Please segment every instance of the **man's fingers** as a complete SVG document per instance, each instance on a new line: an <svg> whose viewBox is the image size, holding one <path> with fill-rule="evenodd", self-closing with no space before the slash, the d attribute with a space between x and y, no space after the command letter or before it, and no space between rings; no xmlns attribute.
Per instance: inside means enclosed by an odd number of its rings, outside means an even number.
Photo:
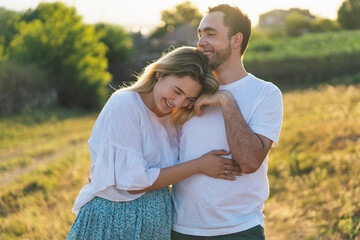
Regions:
<svg viewBox="0 0 360 240"><path fill-rule="evenodd" d="M201 109L202 104L200 104L197 100L194 105L194 109L195 113L197 116L201 116L203 113L203 111Z"/></svg>
<svg viewBox="0 0 360 240"><path fill-rule="evenodd" d="M203 114L203 111L201 109L202 106L207 105L208 105L208 97L205 95L202 96L195 101L194 105L194 109L197 116L199 116Z"/></svg>
<svg viewBox="0 0 360 240"><path fill-rule="evenodd" d="M194 102L191 102L187 107L187 109L192 109L194 106Z"/></svg>

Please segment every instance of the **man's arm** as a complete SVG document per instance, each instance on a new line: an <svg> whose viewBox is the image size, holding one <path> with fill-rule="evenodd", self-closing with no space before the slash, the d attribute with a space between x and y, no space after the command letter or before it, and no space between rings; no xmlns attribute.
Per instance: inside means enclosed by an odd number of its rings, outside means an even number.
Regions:
<svg viewBox="0 0 360 240"><path fill-rule="evenodd" d="M250 129L243 116L235 100L230 92L219 90L216 94L209 96L201 96L196 102L194 108L197 115L201 115L202 113L201 106L210 105L214 105L221 106L225 124L227 139L233 159L238 163L243 172L248 174L256 171L260 167L272 145L272 140L258 134L256 134Z"/></svg>

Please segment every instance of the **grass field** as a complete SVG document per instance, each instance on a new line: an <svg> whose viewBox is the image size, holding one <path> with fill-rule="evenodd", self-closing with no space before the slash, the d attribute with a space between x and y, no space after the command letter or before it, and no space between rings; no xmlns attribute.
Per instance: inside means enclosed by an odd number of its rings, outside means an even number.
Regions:
<svg viewBox="0 0 360 240"><path fill-rule="evenodd" d="M271 188L271 196L265 207L266 224L269 236L276 235L272 239L359 239L360 233L360 106L360 85L339 85L335 86L321 86L316 89L310 89L284 93L284 119L279 146L271 151L269 163L269 176Z"/></svg>
<svg viewBox="0 0 360 240"><path fill-rule="evenodd" d="M271 187L271 195L265 206L266 228L267 239L273 240L292 239L359 239L360 227L360 85L346 85L324 86L294 91L284 92L284 121L278 148L271 150L269 162L269 176ZM65 239L75 217L71 212L72 205L80 189L87 181L90 164L87 144L97 113L88 113L77 110L51 109L26 112L1 118L0 125L0 239Z"/></svg>
<svg viewBox="0 0 360 240"><path fill-rule="evenodd" d="M90 160L88 152L87 141L96 118L97 114L91 114L76 110L53 109L43 111L37 110L0 119L0 227L0 239L65 239L75 216L70 211L74 201L82 185L86 183L86 177L89 171Z"/></svg>

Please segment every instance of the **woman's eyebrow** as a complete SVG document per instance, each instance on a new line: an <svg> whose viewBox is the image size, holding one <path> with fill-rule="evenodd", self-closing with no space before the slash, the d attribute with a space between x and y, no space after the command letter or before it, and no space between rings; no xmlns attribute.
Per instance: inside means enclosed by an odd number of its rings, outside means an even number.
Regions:
<svg viewBox="0 0 360 240"><path fill-rule="evenodd" d="M180 88L176 86L175 87L176 89L182 93L185 94L183 90Z"/></svg>
<svg viewBox="0 0 360 240"><path fill-rule="evenodd" d="M184 91L180 88L176 86L175 87L176 89L183 94L186 95ZM187 97L188 99L192 101L197 99L197 97Z"/></svg>

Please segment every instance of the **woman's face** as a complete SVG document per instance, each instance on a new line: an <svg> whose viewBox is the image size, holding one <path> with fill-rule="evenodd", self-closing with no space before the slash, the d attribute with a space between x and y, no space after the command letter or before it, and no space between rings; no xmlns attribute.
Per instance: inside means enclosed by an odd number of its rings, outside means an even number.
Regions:
<svg viewBox="0 0 360 240"><path fill-rule="evenodd" d="M158 77L158 80L153 89L153 93L154 103L157 110L163 113L168 113L174 108L187 107L195 101L199 95L202 87L199 83L194 80L189 76L186 76L181 78L173 75L162 77Z"/></svg>

